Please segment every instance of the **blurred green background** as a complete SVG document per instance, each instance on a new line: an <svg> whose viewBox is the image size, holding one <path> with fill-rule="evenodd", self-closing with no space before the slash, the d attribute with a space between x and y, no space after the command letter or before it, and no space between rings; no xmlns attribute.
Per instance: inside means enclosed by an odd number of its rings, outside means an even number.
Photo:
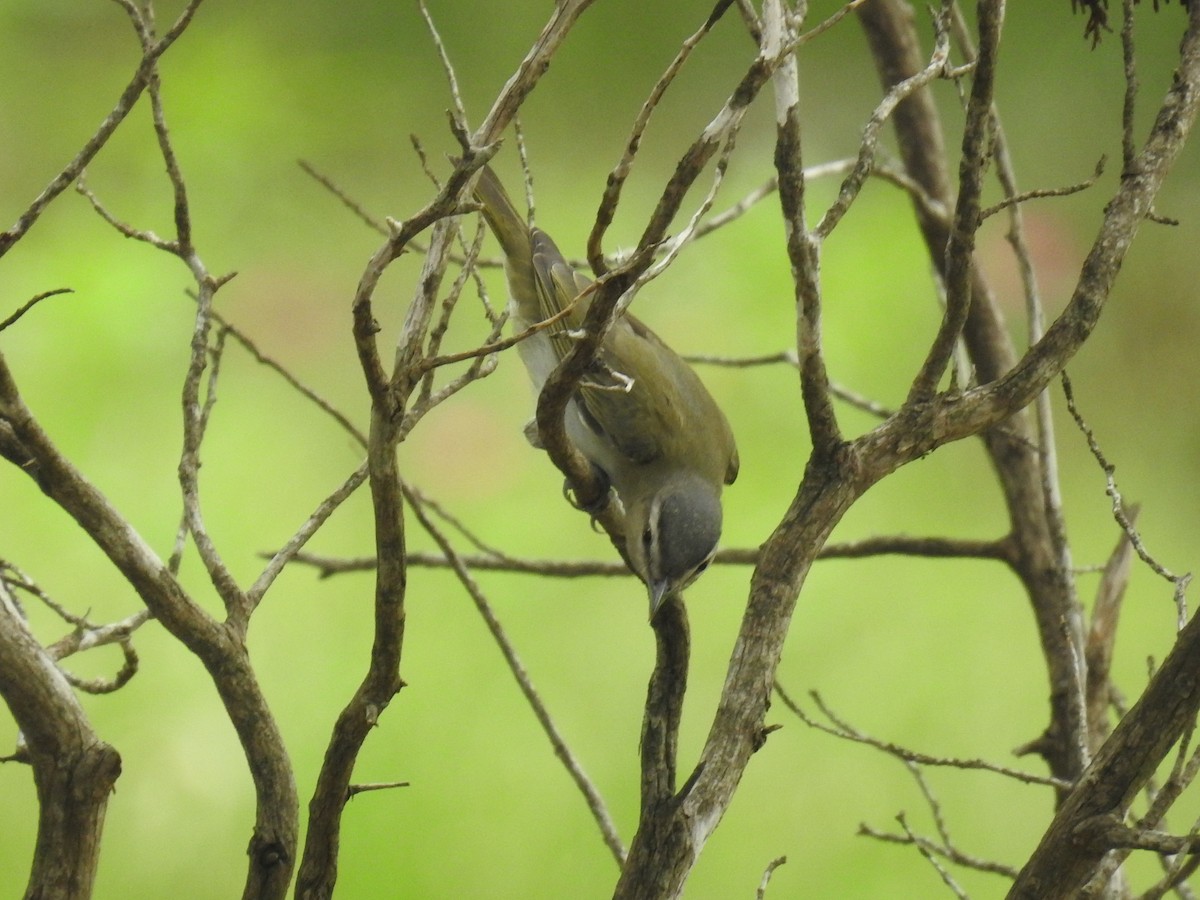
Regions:
<svg viewBox="0 0 1200 900"><path fill-rule="evenodd" d="M349 299L378 239L296 165L308 159L378 216L407 217L431 195L408 138L419 134L436 168L449 151L446 82L415 3L208 2L162 64L168 118L191 193L196 242L211 271L239 273L219 295L219 310L311 386L364 427L367 406L350 336ZM576 790L555 758L464 592L444 572L412 571L402 691L365 747L356 781L409 780L410 788L358 796L347 809L338 895L349 898L608 897L617 873ZM54 438L165 558L179 520L180 387L193 319L181 263L118 235L79 196L65 195L0 265L0 318L40 291L69 286L0 337L27 400ZM816 688L839 713L874 735L928 752L1003 761L1045 727L1047 689L1031 618L1017 584L998 564L884 559L820 563L805 586L779 676L796 696ZM243 757L203 669L153 623L138 634L141 673L118 694L83 700L100 735L119 749L125 769L110 803L98 898L238 896L254 812ZM1197 558L1197 316L1199 154L1188 150L1157 206L1181 227L1145 226L1097 333L1070 368L1080 405L1116 468L1126 499L1143 502L1142 535L1163 564L1186 572ZM750 897L770 859L786 854L769 897L942 896L940 880L916 852L854 836L860 822L895 831L897 812L926 834L934 825L914 781L895 760L807 729L777 703L768 720L783 725L751 763L736 799L689 881L690 898ZM1107 153L1108 171L1092 192L1028 205L1025 214L1048 306L1061 308L1120 169L1120 43L1113 34L1091 51L1067 2L1011 5L997 97L1024 188L1081 182ZM633 579L561 581L482 573L481 580L557 722L605 796L627 842L636 820L639 717L654 650L642 589ZM542 224L569 253L580 254L605 176L650 85L709 9L707 2L608 0L585 15L522 114ZM359 461L359 449L328 419L238 349L228 350L204 455L204 514L223 555L243 584ZM119 7L94 0L0 1L0 226L13 222L106 115L136 64L137 44ZM506 552L539 557L611 559L612 551L560 497L561 478L520 436L532 406L520 367L507 356L496 374L431 414L400 450L403 473ZM833 378L884 403L898 403L938 319L936 300L903 196L873 182L824 250L826 348ZM363 673L370 640L371 576L326 579L294 566L269 593L250 634L256 662L293 756L302 799L309 794L333 719ZM791 290L775 201L769 199L735 225L703 241L639 298L637 311L682 352L736 356L779 352L794 341ZM787 507L808 452L794 373L780 368L702 371L728 412L739 440L743 474L727 495L726 546L757 546ZM833 540L894 533L995 537L1007 524L977 442L948 447L888 479L849 513ZM24 568L61 602L100 621L129 615L139 602L73 523L10 466L0 470L0 556ZM698 50L655 118L608 246L632 246L666 172L736 83L754 50L734 14ZM801 53L807 163L852 155L879 88L852 17ZM429 0L475 125L542 25L551 4ZM1050 808L1049 793L978 773L929 773L960 847L1018 866L1039 838ZM718 567L689 591L694 667L682 733L681 765L688 770L706 734L746 592L748 569ZM142 104L91 167L87 181L114 214L137 227L171 233L170 192ZM1058 427L1067 515L1078 565L1101 563L1117 538L1101 473L1065 416ZM1115 666L1127 696L1139 694L1148 658L1168 650L1175 620L1169 585L1139 568L1127 599ZM0 897L20 894L34 838L35 802L28 768L0 765ZM1183 19L1178 5L1139 10L1143 131L1168 82ZM769 176L773 131L768 97L746 125L718 208L732 203ZM369 500L363 491L336 514L309 549L346 557L371 553ZM981 258L1023 333L1016 272L999 217L982 230ZM395 337L420 260L406 257L387 275L377 299L384 346ZM475 345L487 331L466 300L449 340L456 349ZM119 663L112 647L69 663L85 676L113 672ZM961 872L959 881L978 898L1003 895L1001 878ZM216 602L193 555L182 578L210 609ZM53 641L64 627L29 603L38 636ZM953 86L937 87L950 129L962 121ZM837 188L823 181L810 191L814 221ZM515 184L517 169L511 138L496 165ZM15 726L0 714L0 753L15 745ZM872 426L865 414L842 410L848 432ZM840 5L812 2L811 23ZM1080 576L1082 597L1095 591L1095 575ZM160 7L163 28L182 4ZM432 546L413 524L411 546Z"/></svg>

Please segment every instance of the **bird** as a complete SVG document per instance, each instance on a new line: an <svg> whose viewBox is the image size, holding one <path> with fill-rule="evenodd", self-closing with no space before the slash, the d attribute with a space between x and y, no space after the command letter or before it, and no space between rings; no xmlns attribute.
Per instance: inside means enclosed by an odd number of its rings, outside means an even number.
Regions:
<svg viewBox="0 0 1200 900"><path fill-rule="evenodd" d="M738 475L739 461L734 436L726 416L691 367L639 319L626 312L618 316L600 345L594 366L566 406L565 434L614 492L624 511L626 559L647 587L651 623L668 598L679 594L707 568L715 554L722 527L721 491ZM473 193L502 250L510 297L510 319L516 334L563 311L580 298L559 322L518 342L518 350L536 394L568 351L586 316L592 293L580 297L593 281L570 266L551 238L520 215L495 172L487 164L480 169ZM526 427L532 441L537 431Z"/></svg>

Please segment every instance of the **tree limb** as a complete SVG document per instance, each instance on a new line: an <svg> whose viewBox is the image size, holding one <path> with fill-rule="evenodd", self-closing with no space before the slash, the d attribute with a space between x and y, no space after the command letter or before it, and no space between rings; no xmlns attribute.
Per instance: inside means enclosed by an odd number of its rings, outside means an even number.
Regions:
<svg viewBox="0 0 1200 900"><path fill-rule="evenodd" d="M1074 896L1115 843L1109 829L1095 826L1121 817L1171 747L1194 722L1200 709L1200 673L1195 662L1200 656L1200 617L1194 617L1179 635L1174 646L1133 708L1120 720L1058 812L1007 896L1012 900L1057 900Z"/></svg>
<svg viewBox="0 0 1200 900"><path fill-rule="evenodd" d="M0 693L20 728L36 785L39 808L37 838L25 897L83 900L91 897L100 851L100 840L109 796L122 768L118 752L97 736L66 678L29 630L6 585L0 581Z"/></svg>

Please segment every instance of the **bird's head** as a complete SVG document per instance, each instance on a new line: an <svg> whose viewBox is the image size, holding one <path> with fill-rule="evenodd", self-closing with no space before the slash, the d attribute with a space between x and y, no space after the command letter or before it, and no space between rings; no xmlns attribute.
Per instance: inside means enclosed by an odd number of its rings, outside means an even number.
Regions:
<svg viewBox="0 0 1200 900"><path fill-rule="evenodd" d="M667 597L682 591L704 571L713 558L721 531L722 515L718 488L694 473L675 473L658 482L653 492L629 508L626 524L626 544L629 557L648 588L651 620Z"/></svg>

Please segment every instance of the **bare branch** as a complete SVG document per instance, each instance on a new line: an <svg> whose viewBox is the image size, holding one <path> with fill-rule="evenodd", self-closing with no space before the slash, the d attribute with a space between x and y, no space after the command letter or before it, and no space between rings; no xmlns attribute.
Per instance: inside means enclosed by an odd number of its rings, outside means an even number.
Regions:
<svg viewBox="0 0 1200 900"><path fill-rule="evenodd" d="M1073 564L1063 510L1053 416L1048 391L1043 389L1035 399L1037 471L1045 533L1041 551L1052 561L1053 571L1046 589L1037 593L1030 591L1047 637L1051 620L1057 618L1059 641L1042 647L1052 658L1051 669L1064 697L1053 713L1062 726L1050 725L1057 734L1065 766L1050 765L1057 774L1076 774L1089 761L1092 751L1099 745L1094 724L1088 717L1088 673L1083 668L1086 662L1081 609L1073 574ZM1023 212L1019 204L1010 206L1007 238L1015 253L1024 292L1030 346L1037 343L1044 335L1044 307L1025 236ZM991 117L993 152L999 182L1007 200L1020 197L1014 167L998 110L993 106ZM963 49L973 59L976 53L960 7L952 11L952 26ZM1101 157L1093 181L1098 180L1104 161ZM1013 569L1029 571L1017 559ZM1030 472L1027 483L1034 481Z"/></svg>
<svg viewBox="0 0 1200 900"><path fill-rule="evenodd" d="M938 17L935 46L928 63L921 71L894 85L877 106L864 129L857 158L851 171L843 182L837 198L814 229L814 234L821 239L829 237L858 195L868 176L874 167L880 132L898 106L906 99L938 78L947 77L949 51L948 22L944 13Z"/></svg>
<svg viewBox="0 0 1200 900"><path fill-rule="evenodd" d="M38 788L39 810L37 836L26 896L79 897L91 893L99 857L101 831L109 795L120 773L121 761L116 751L97 736L62 672L29 631L6 583L0 580L0 692L24 738L23 755L33 767Z"/></svg>
<svg viewBox="0 0 1200 900"><path fill-rule="evenodd" d="M336 882L342 818L355 764L366 737L403 684L398 672L405 629L406 572L403 503L396 453L396 431L390 401L384 406L373 405L365 466L371 490L377 560L374 605L374 638L365 674L335 722L309 805L309 825L296 877L295 896L300 900L314 900L331 896ZM340 491L348 492L353 476ZM406 398L401 396L395 400L401 406Z"/></svg>
<svg viewBox="0 0 1200 900"><path fill-rule="evenodd" d="M941 846L911 832L901 835L880 831L865 823L861 823L857 834L884 842L908 846L918 846L923 853L939 855L958 865L975 870L999 875L1013 879L1017 874L1014 868L998 863L966 854L952 847Z"/></svg>
<svg viewBox="0 0 1200 900"><path fill-rule="evenodd" d="M1031 773L979 759L966 759L950 757L939 757L914 751L867 735L851 726L828 707L816 691L810 692L810 696L823 714L832 723L832 727L810 717L776 680L774 690L788 709L810 727L839 738L875 748L906 763L929 766L987 771L1027 784L1049 786L1058 788L1067 787L1060 779Z"/></svg>
<svg viewBox="0 0 1200 900"><path fill-rule="evenodd" d="M273 555L266 567L246 593L247 602L252 609L260 602L268 589L289 562L295 559L307 542L324 524L336 509L367 480L367 464L365 460L340 486L323 501L285 545Z"/></svg>
<svg viewBox="0 0 1200 900"><path fill-rule="evenodd" d="M1200 867L1200 853L1190 855L1160 856L1167 871L1163 878L1150 888L1139 895L1138 900L1157 900L1172 891L1182 900L1195 900L1195 894L1185 883ZM1197 833L1198 823L1189 834L1189 838Z"/></svg>
<svg viewBox="0 0 1200 900"><path fill-rule="evenodd" d="M384 411L390 419L399 412L391 393L393 378L400 376L411 377L411 366L421 357L421 348L434 297L426 287L439 281L446 263L451 232L442 222L460 212L460 198L474 172L494 155L498 147L494 144L481 149L465 148L464 155L434 199L421 210L403 222L389 221L389 237L370 259L359 281L352 305L354 340L373 407ZM436 224L441 227L438 243L431 243L418 289L419 301L410 305L392 375L386 372L375 338L379 328L374 316L372 304L375 290L386 269L404 252L414 237Z"/></svg>
<svg viewBox="0 0 1200 900"><path fill-rule="evenodd" d="M1179 633L1175 645L1133 708L1120 720L1086 772L1058 810L1043 839L1023 869L1009 897L1048 900L1071 896L1087 881L1111 846L1107 832L1090 828L1088 823L1112 814L1121 815L1170 748L1194 724L1200 705L1200 680L1193 677L1194 661L1200 651L1200 619L1194 618Z"/></svg>
<svg viewBox="0 0 1200 900"><path fill-rule="evenodd" d="M64 659L74 654L114 643L127 645L132 634L153 617L148 610L142 609L118 621L102 625L86 625L78 627L72 632L46 648L48 653L57 660Z"/></svg>
<svg viewBox="0 0 1200 900"><path fill-rule="evenodd" d="M625 563L618 561L565 561L517 558L504 555L460 554L459 559L469 570L505 572L567 578L586 577L633 577ZM295 557L296 562L316 568L321 578L352 572L370 571L375 568L376 560L372 558L341 559L299 552ZM451 561L441 553L410 551L407 558L410 566L434 568L451 568Z"/></svg>
<svg viewBox="0 0 1200 900"><path fill-rule="evenodd" d="M906 834L937 873L945 885L961 900L969 900L968 896L952 877L949 872L939 861L926 840L917 838L908 826L906 816L902 813L897 816L897 820Z"/></svg>
<svg viewBox="0 0 1200 900"><path fill-rule="evenodd" d="M1117 815L1103 814L1080 823L1079 830L1086 834L1089 840L1101 840L1112 848L1145 850L1162 854L1194 853L1200 850L1200 835L1179 836L1144 828L1130 828Z"/></svg>
<svg viewBox="0 0 1200 900"><path fill-rule="evenodd" d="M910 388L908 405L927 399L934 393L950 359L953 348L966 323L970 302L970 286L975 234L980 222L979 200L991 141L990 128L995 71L1004 14L1004 0L986 0L979 5L978 21L980 40L963 138L958 195L949 242L946 248L946 269L944 277L947 298L945 316L925 361Z"/></svg>
<svg viewBox="0 0 1200 900"><path fill-rule="evenodd" d="M765 900L767 888L772 877L776 869L787 862L787 856L780 856L771 861L765 869L762 877L756 891L756 900Z"/></svg>
<svg viewBox="0 0 1200 900"><path fill-rule="evenodd" d="M591 4L594 0L562 0L555 4L554 11L538 38L517 69L502 89L484 122L475 133L471 143L477 147L491 145L497 140L546 70L552 57L579 17Z"/></svg>
<svg viewBox="0 0 1200 900"><path fill-rule="evenodd" d="M479 347L442 356L427 357L419 361L416 366L417 373L422 375L440 367L468 360L488 357L517 345L531 336L547 329L560 322L572 313L580 299L585 295L581 294L571 303L555 314L530 326L518 333L502 339L493 338Z"/></svg>
<svg viewBox="0 0 1200 900"><path fill-rule="evenodd" d="M447 538L426 514L419 500L409 492L408 497L415 517L437 544L475 605L497 644L522 693L550 741L555 753L581 792L608 848L619 866L625 864L626 852L615 825L594 783L590 780L551 717L486 597Z"/></svg>
<svg viewBox="0 0 1200 900"><path fill-rule="evenodd" d="M915 203L929 216L948 220L948 212L940 202L928 194L919 183L907 175L903 170L888 162L873 158L868 168L866 175L879 178L907 192ZM711 217L697 228L695 237L699 239L738 219L778 188L778 176L775 175L734 205ZM805 181L838 175L846 175L854 170L859 161L857 157L832 161L805 167L803 173Z"/></svg>
<svg viewBox="0 0 1200 900"><path fill-rule="evenodd" d="M800 34L796 41L796 47L798 48L816 38L837 24L848 14L863 4L867 0L850 0L834 13L808 31Z"/></svg>
<svg viewBox="0 0 1200 900"><path fill-rule="evenodd" d="M622 156L609 175L587 244L587 257L594 273L599 277L609 271L602 248L604 234L613 221L622 190L630 172L649 121L665 93L694 49L709 32L730 5L729 0L719 0L702 26L685 40L644 101L634 122Z"/></svg>
<svg viewBox="0 0 1200 900"><path fill-rule="evenodd" d="M1085 645L1085 656L1087 683L1088 722L1091 747L1097 748L1108 734L1108 712L1111 702L1110 670L1120 612L1130 574L1133 548L1127 532L1123 531L1105 567L1093 606L1090 626ZM1135 524L1138 510L1135 506L1130 511L1130 525Z"/></svg>
<svg viewBox="0 0 1200 900"><path fill-rule="evenodd" d="M73 293L73 290L69 288L58 288L37 294L25 303L10 315L0 322L0 332L14 324L26 313L39 303L44 300L51 297L63 294Z"/></svg>
<svg viewBox="0 0 1200 900"><path fill-rule="evenodd" d="M345 414L339 411L313 389L301 381L273 357L269 356L243 331L214 309L212 316L222 329L247 351L256 362L275 372L292 388L311 402L332 419L361 446L366 447L367 438L358 427L353 424Z"/></svg>
<svg viewBox="0 0 1200 900"><path fill-rule="evenodd" d="M931 558L973 558L1012 562L1013 548L1010 540L980 541L951 538L891 535L824 545L817 558L827 560L871 557L881 555L902 555ZM505 572L566 578L587 577L628 577L633 574L623 562L612 561L531 559L511 556L483 543L474 535L464 529L463 534L483 553L471 555L460 554L459 558L472 570ZM374 558L335 558L302 552L295 555L295 561L316 568L321 578L347 573L374 570L376 562ZM722 548L717 551L712 564L752 566L758 563L760 556L758 548ZM407 558L410 566L445 568L451 564L443 554L410 551ZM431 507L432 501L422 495L421 503ZM455 527L462 531L461 523L449 517ZM443 510L438 514L447 517Z"/></svg>
<svg viewBox="0 0 1200 900"><path fill-rule="evenodd" d="M463 265L442 302L440 315L428 334L425 353L427 358L438 353L454 312L465 288L475 272L475 263L482 245L486 231L481 220L476 225L475 234L467 250ZM432 392L433 382L433 367L430 367L423 379L417 403L427 402ZM500 327L494 322L488 340L495 340L499 335ZM461 241L461 231L458 236Z"/></svg>
<svg viewBox="0 0 1200 900"><path fill-rule="evenodd" d="M1152 779L1147 780L1143 791L1150 800L1150 807L1134 826L1136 833L1152 831L1163 826L1166 814L1200 770L1200 751L1189 749L1191 735L1194 731L1194 722L1179 743L1171 773L1161 790L1155 787ZM1088 883L1079 894L1080 900L1090 900L1108 896L1106 890L1124 862L1137 846L1126 841L1117 841L1105 856ZM1169 884L1183 866L1184 859L1165 855L1160 857L1167 875L1159 885ZM1161 896L1153 887L1145 896ZM1194 836L1200 827L1199 822L1188 836Z"/></svg>
<svg viewBox="0 0 1200 900"><path fill-rule="evenodd" d="M1115 480L1115 466L1108 461L1092 431L1078 410L1071 382L1064 370L1060 376L1068 410L1087 441L1089 448L1105 475L1106 493L1111 500L1113 516L1142 561L1153 571L1173 586L1177 610L1177 626L1181 631L1187 618L1185 592L1192 574L1176 575L1156 560L1145 547L1130 516L1126 513L1122 497Z"/></svg>
<svg viewBox="0 0 1200 900"><path fill-rule="evenodd" d="M424 1L418 0L418 7L425 22L432 41L437 51L441 65L446 76L453 105L453 115L465 131L467 118L456 74L440 35Z"/></svg>
<svg viewBox="0 0 1200 900"><path fill-rule="evenodd" d="M357 784L351 784L348 789L348 799L351 799L358 794L363 793L388 790L404 787L409 787L410 783L406 781L395 781L391 782L381 782Z"/></svg>
<svg viewBox="0 0 1200 900"><path fill-rule="evenodd" d="M1150 135L1139 154L1135 173L1125 178L1107 207L1101 229L1089 252L1073 295L1063 312L1011 372L994 382L966 392L963 403L955 402L954 431L981 412L989 422L1030 401L1052 376L1056 375L1094 329L1127 250L1162 183L1181 150L1195 120L1200 93L1196 88L1200 78L1200 50L1194 28L1190 27L1181 47L1180 75L1167 94Z"/></svg>
<svg viewBox="0 0 1200 900"><path fill-rule="evenodd" d="M131 79L112 110L80 151L43 190L14 224L6 232L0 232L0 258L24 236L50 204L82 174L87 165L107 142L132 109L137 100L150 83L151 76L158 59L175 42L188 26L203 0L189 0L188 4L165 35L146 49L140 62Z"/></svg>
<svg viewBox="0 0 1200 900"><path fill-rule="evenodd" d="M803 402L815 455L824 456L841 442L840 427L831 401L822 345L820 269L820 234L808 230L805 213L805 187L800 123L798 66L794 52L788 52L772 79L776 117L776 140L774 157L788 256L791 266L796 314L796 344ZM790 44L794 37L793 28L784 16L781 2L764 2L762 20L763 52L768 55L781 53L783 45Z"/></svg>
<svg viewBox="0 0 1200 900"><path fill-rule="evenodd" d="M62 676L74 687L85 692L95 694L110 693L120 688L132 678L138 667L138 658L130 640L133 633L150 619L150 612L144 608L120 621L103 625L94 625L84 616L75 615L55 600L31 578L11 563L0 559L0 589L23 618L21 607L12 590L20 590L32 596L73 627L72 631L45 649L46 656L57 664L70 656L97 647L115 643L120 645L124 659L122 667L112 678L80 679L59 666Z"/></svg>
<svg viewBox="0 0 1200 900"><path fill-rule="evenodd" d="M341 201L344 206L369 227L385 237L389 235L389 229L385 224L373 216L360 204L341 188L328 176L322 173L311 163L302 159L297 162L301 169Z"/></svg>
<svg viewBox="0 0 1200 900"><path fill-rule="evenodd" d="M178 469L187 526L208 575L222 600L230 611L244 607L244 596L207 531L201 510L199 485L200 451L205 432L208 404L201 401L201 391L210 357L209 340L212 305L217 284L202 273L198 283L197 308L191 344L191 358L183 385L184 443ZM209 372L209 397L216 395L211 393L215 372ZM197 257L193 256L194 261L202 268Z"/></svg>
<svg viewBox="0 0 1200 900"><path fill-rule="evenodd" d="M59 666L68 681L73 687L85 693L97 695L115 692L125 685L138 671L139 659L136 651L128 640L119 642L123 657L122 667L111 677L98 677L90 679L83 679Z"/></svg>
<svg viewBox="0 0 1200 900"><path fill-rule="evenodd" d="M1125 89L1122 110L1122 172L1129 172L1134 164L1136 153L1136 143L1134 135L1136 100L1139 89L1134 49L1134 26L1133 3L1129 0L1122 0L1123 18L1121 36Z"/></svg>
<svg viewBox="0 0 1200 900"><path fill-rule="evenodd" d="M1094 187L1103 173L1106 160L1102 156L1097 164L1092 177L1077 183L1057 188L1038 189L1017 193L1012 193L999 202L980 211L980 221L984 220L1006 209L1023 204L1033 199L1037 199L1068 196Z"/></svg>
<svg viewBox="0 0 1200 900"><path fill-rule="evenodd" d="M536 415L539 435L550 459L572 485L580 506L596 511L595 518L609 534L618 550L624 552L623 525L611 504L604 504L604 487L580 452L567 440L563 423L566 406L593 361L612 323L640 285L639 280L652 265L655 251L662 245L667 230L682 205L684 196L708 161L724 146L737 128L752 102L783 59L761 51L718 113L682 155L647 224L637 247L619 268L609 271L594 283L595 294L582 326L582 335L547 380L539 396ZM721 0L713 14L729 5Z"/></svg>

